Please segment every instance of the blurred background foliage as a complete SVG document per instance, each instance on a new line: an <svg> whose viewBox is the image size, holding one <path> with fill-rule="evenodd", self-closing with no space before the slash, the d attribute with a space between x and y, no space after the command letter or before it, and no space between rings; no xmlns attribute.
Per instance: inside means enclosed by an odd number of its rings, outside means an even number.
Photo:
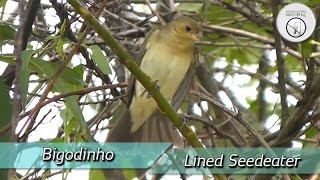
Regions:
<svg viewBox="0 0 320 180"><path fill-rule="evenodd" d="M319 147L319 91L316 84L319 78L320 36L319 24L320 4L318 0L285 0L279 1L255 0L121 0L103 1L81 0L82 4L90 10L132 56L136 56L145 37L152 27L169 21L175 17L183 15L192 17L202 24L204 33L202 42L197 43L200 53L199 60L201 64L190 90L199 92L215 101L221 102L229 111L241 115L241 119L251 125L271 146L292 147ZM31 142L35 141L50 142L71 142L86 141L91 139L84 129L88 129L96 141L103 142L109 130L120 117L125 106L122 101L126 94L126 83L130 72L122 65L110 46L103 41L82 19L67 2L54 0L44 1L36 0L32 1L0 0L0 86L0 141ZM179 113L186 118L187 123L193 126L195 131L204 144L209 147L228 147L232 146L249 147L262 146L249 130L226 112L206 100L189 93L180 109ZM314 34L307 40L301 43L291 43L282 38L280 52L284 61L284 84L279 84L275 37L276 30L273 26L273 12L277 12L285 5L294 2L303 3L312 9L318 21ZM16 177L43 178L55 175L46 170L38 174L39 169L23 174L16 174ZM50 88L50 82L58 72L58 76ZM7 171L0 171L0 176L7 177ZM130 172L126 172L128 178L134 176ZM280 96L286 100L283 106ZM298 175L291 178L304 178ZM285 87L284 94L280 87Z"/></svg>

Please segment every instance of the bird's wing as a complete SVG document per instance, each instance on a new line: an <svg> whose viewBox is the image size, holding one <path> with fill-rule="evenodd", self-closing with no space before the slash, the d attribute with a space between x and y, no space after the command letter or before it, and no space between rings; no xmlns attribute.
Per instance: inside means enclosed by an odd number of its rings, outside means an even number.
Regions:
<svg viewBox="0 0 320 180"><path fill-rule="evenodd" d="M136 58L135 59L136 63L140 66L140 65L145 54L148 48L148 44L149 40L153 38L157 38L160 28L161 27L155 27L148 33L145 39L143 44L141 46L138 54ZM136 80L135 76L131 74L128 81L127 92L128 96L127 97L127 106L129 107L132 101L132 99L135 93L135 84Z"/></svg>
<svg viewBox="0 0 320 180"><path fill-rule="evenodd" d="M139 129L140 130L134 133L134 140L138 142L172 142L175 146L182 147L184 146L184 142L182 137L172 123L160 110L156 110L145 122ZM194 58L184 78L179 85L172 99L171 103L174 109L177 110L179 109L188 92L193 81L193 78L199 66L198 53L195 53Z"/></svg>
<svg viewBox="0 0 320 180"><path fill-rule="evenodd" d="M194 52L193 60L184 78L179 85L172 99L171 105L172 105L175 110L178 110L190 89L190 87L192 84L194 75L195 75L198 68L200 64L199 63L199 55L197 47L196 49L195 47Z"/></svg>

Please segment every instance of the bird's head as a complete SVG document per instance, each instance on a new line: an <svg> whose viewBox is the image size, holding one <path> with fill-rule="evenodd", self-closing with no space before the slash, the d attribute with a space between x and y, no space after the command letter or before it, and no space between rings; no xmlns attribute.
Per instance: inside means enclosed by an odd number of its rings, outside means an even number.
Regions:
<svg viewBox="0 0 320 180"><path fill-rule="evenodd" d="M191 42L200 41L200 40L202 37L202 30L199 24L194 20L188 17L182 17L177 19L176 19L170 23L168 25L175 35L177 37L184 42Z"/></svg>

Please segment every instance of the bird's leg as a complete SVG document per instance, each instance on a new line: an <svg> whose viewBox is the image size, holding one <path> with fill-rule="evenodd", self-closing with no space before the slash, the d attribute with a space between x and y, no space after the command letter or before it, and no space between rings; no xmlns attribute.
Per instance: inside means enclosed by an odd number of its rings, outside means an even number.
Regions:
<svg viewBox="0 0 320 180"><path fill-rule="evenodd" d="M154 81L154 83L157 89L160 90L159 80L155 80L157 81ZM151 94L148 93L147 98L151 98Z"/></svg>
<svg viewBox="0 0 320 180"><path fill-rule="evenodd" d="M185 125L186 127L186 118L185 117L181 117L183 122L182 123L180 127L178 129L180 132Z"/></svg>
<svg viewBox="0 0 320 180"><path fill-rule="evenodd" d="M158 90L160 90L159 80L155 80L157 81L154 81L155 85ZM151 98L152 97L150 93L148 93L147 98ZM143 96L146 91L147 93L146 89L143 93Z"/></svg>

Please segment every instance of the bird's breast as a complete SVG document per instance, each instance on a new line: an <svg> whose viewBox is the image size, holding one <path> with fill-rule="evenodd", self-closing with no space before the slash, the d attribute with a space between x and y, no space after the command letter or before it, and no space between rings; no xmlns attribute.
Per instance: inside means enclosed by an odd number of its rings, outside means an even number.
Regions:
<svg viewBox="0 0 320 180"><path fill-rule="evenodd" d="M186 74L193 59L193 50L179 51L179 50L166 47L156 47L155 45L154 50L150 49L145 55L142 61L141 69L147 73L150 78L154 81L158 81L160 88L160 92L166 97L169 102L171 99L178 87L181 82ZM157 53L151 53L155 51Z"/></svg>

